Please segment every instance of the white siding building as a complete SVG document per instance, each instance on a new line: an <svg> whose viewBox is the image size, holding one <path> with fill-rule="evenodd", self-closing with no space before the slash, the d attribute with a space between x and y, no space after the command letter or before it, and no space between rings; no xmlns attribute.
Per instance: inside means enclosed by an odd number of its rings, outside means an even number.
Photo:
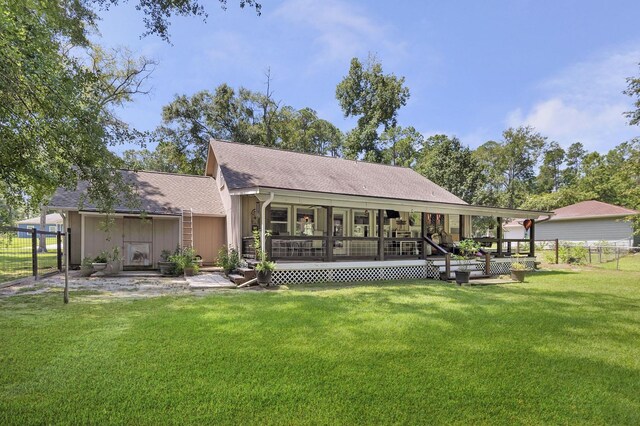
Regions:
<svg viewBox="0 0 640 426"><path fill-rule="evenodd" d="M554 215L548 221L541 218L537 220L535 240L552 240L556 239L567 242L585 242L590 245L594 245L604 241L611 245L620 246L635 246L640 242L638 236L634 237L632 224L624 218L639 212L630 209L592 200L578 203L555 210ZM525 238L525 230L521 222L516 220L505 225L505 238Z"/></svg>

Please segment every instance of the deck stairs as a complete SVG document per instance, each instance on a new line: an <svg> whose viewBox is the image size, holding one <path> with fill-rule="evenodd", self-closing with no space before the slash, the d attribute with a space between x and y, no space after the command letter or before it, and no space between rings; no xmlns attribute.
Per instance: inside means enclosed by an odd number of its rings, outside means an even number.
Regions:
<svg viewBox="0 0 640 426"><path fill-rule="evenodd" d="M253 267L253 265L248 265L248 267L240 268L237 269L234 274L229 274L229 278L234 284L239 285L243 284L246 282L256 278L256 271Z"/></svg>
<svg viewBox="0 0 640 426"><path fill-rule="evenodd" d="M182 209L182 248L193 248L193 214L192 209Z"/></svg>

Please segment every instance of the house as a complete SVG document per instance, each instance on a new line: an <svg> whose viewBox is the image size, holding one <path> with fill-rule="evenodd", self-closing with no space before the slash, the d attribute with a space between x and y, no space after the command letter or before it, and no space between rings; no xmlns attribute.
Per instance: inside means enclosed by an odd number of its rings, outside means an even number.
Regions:
<svg viewBox="0 0 640 426"><path fill-rule="evenodd" d="M40 216L34 217L27 219L22 220L17 222L17 228L42 230L52 232L64 231L63 224L63 220L62 216L58 213L52 213L46 215L45 220L45 225L43 229L41 229L40 222ZM18 232L18 236L22 238L31 238L31 232Z"/></svg>
<svg viewBox="0 0 640 426"><path fill-rule="evenodd" d="M283 283L439 277L442 271L450 272L457 267L450 255L457 241L473 236L471 216L490 216L500 223L502 217L533 219L549 213L545 212L471 205L408 168L294 152L217 140L211 140L204 177L147 172L124 172L142 200L139 211L117 209L118 225L109 244L122 245L127 254L127 244L145 242L144 250L152 260L147 266L155 267L160 249L171 249L178 241L187 246L192 242L184 237L194 234L193 245L206 261L211 261L222 244L238 249L245 258L254 257L253 232L257 231L270 258L279 263L272 280L276 283ZM72 264L108 245L98 225L103 215L89 207L77 208L83 189L73 191L57 191L50 207L67 212L72 231ZM481 238L481 242L489 245L497 243L495 251L482 255L479 273L508 273L510 249L499 231L496 238ZM153 229L144 231L146 238L139 236L146 225L139 217L141 210L153 222ZM197 219L212 221L211 232L204 233ZM530 243L528 263L533 264L535 247Z"/></svg>
<svg viewBox="0 0 640 426"><path fill-rule="evenodd" d="M217 251L225 242L225 215L215 181L212 177L140 171L123 171L123 178L134 190L138 197L139 205L133 208L125 203L115 206L112 223L108 223L104 214L99 213L95 207L81 198L86 192L86 184L82 183L73 191L59 189L52 198L49 208L65 213L68 228L70 228L70 265L79 265L85 257L93 258L103 250L120 247L125 268L156 268L164 249L172 252L179 246L190 246L195 248L205 264L213 264L217 256Z"/></svg>
<svg viewBox="0 0 640 426"><path fill-rule="evenodd" d="M629 216L640 213L634 210L594 200L588 200L554 210L554 215L547 220L538 220L536 227L536 240L553 240L557 239L562 242L585 243L589 245L595 245L604 242L609 245L625 247L638 246L640 242L639 236L634 237L632 223L624 219ZM526 238L522 221L514 220L505 225L505 238Z"/></svg>

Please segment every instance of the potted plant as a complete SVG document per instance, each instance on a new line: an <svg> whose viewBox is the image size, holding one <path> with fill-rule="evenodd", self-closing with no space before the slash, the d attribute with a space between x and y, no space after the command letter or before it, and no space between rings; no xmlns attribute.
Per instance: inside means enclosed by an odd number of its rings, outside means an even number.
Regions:
<svg viewBox="0 0 640 426"><path fill-rule="evenodd" d="M88 257L85 257L82 261L80 269L80 275L86 277L90 276L94 271L92 264L93 263L93 259Z"/></svg>
<svg viewBox="0 0 640 426"><path fill-rule="evenodd" d="M271 285L272 281L272 274L276 267L276 262L268 261L266 252L261 247L260 235L258 231L253 231L254 240L254 244L256 255L258 262L255 267L257 274L257 282L262 287L267 287ZM266 232L266 237L270 237L270 232Z"/></svg>
<svg viewBox="0 0 640 426"><path fill-rule="evenodd" d="M110 251L105 253L105 255L107 262L107 266L104 272L108 275L115 275L120 273L121 267L122 258L120 252L120 248L117 246Z"/></svg>
<svg viewBox="0 0 640 426"><path fill-rule="evenodd" d="M225 276L228 276L233 270L237 269L240 265L241 260L238 252L235 248L228 249L227 246L222 246L218 253L218 258L217 262L218 266L222 267Z"/></svg>
<svg viewBox="0 0 640 426"><path fill-rule="evenodd" d="M198 271L198 267L196 261L194 248L183 248L175 254L170 257L170 260L175 263L176 269L176 274L184 274L184 276L191 276L195 275Z"/></svg>
<svg viewBox="0 0 640 426"><path fill-rule="evenodd" d="M475 257L480 248L480 243L470 239L465 239L459 243L457 247L459 251L458 255L453 256L454 259L459 261L458 269L455 271L456 281L458 285L469 283L471 271L475 265Z"/></svg>
<svg viewBox="0 0 640 426"><path fill-rule="evenodd" d="M525 275L527 268L525 264L521 259L522 255L515 255L511 257L514 259L511 264L510 271L511 278L519 282L524 282Z"/></svg>
<svg viewBox="0 0 640 426"><path fill-rule="evenodd" d="M101 271L105 269L107 265L107 256L106 252L102 251L94 258L92 263L91 264L92 267L94 271Z"/></svg>
<svg viewBox="0 0 640 426"><path fill-rule="evenodd" d="M161 274L166 276L175 274L176 264L170 260L172 253L168 250L165 249L161 251L160 259L161 259L158 263L158 267ZM174 254L175 254L179 251L177 248Z"/></svg>

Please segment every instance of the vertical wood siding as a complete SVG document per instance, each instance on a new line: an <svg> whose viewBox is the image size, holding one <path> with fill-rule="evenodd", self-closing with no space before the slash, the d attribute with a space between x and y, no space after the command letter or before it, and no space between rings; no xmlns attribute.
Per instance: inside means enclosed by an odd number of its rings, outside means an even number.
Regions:
<svg viewBox="0 0 640 426"><path fill-rule="evenodd" d="M216 261L218 252L221 247L226 244L226 222L225 218L211 217L193 216L194 238L194 247L197 253L201 256L205 264L212 264Z"/></svg>

